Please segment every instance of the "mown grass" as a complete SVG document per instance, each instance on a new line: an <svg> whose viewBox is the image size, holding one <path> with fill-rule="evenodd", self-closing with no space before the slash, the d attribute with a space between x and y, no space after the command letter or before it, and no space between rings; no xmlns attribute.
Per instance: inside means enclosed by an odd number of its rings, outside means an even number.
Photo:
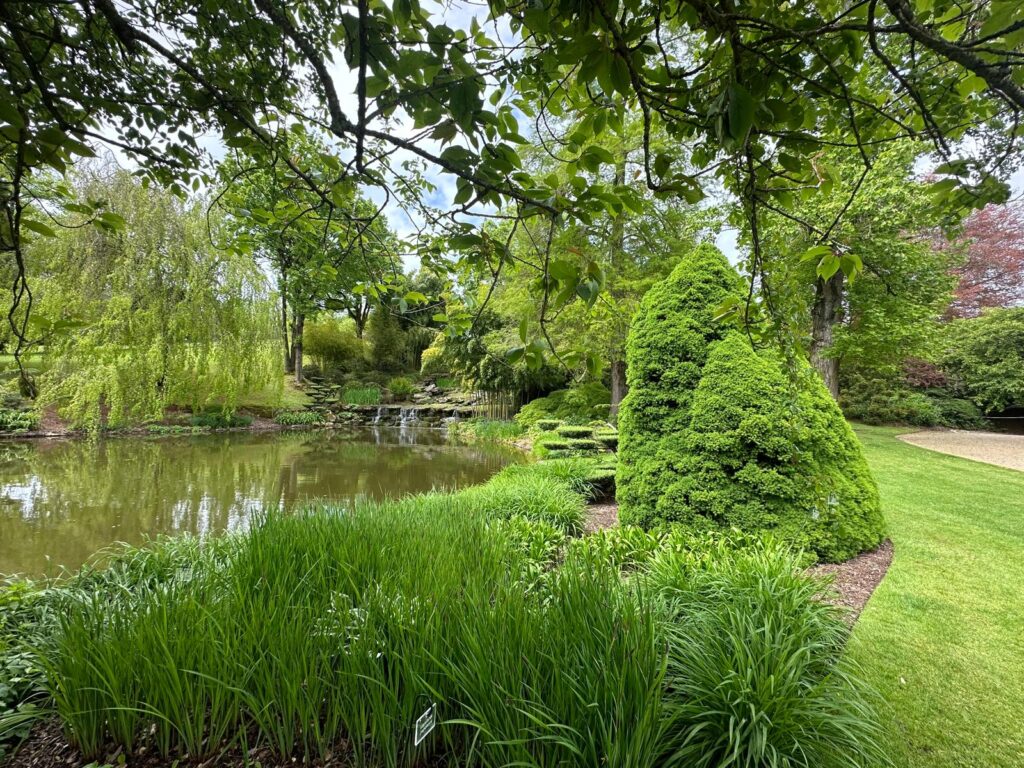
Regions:
<svg viewBox="0 0 1024 768"><path fill-rule="evenodd" d="M1024 524L1024 473L935 453L900 442L895 429L857 427L872 470L877 480L895 552L893 564L856 625L848 652L883 695L895 763L910 768L1015 768L1024 764Z"/></svg>

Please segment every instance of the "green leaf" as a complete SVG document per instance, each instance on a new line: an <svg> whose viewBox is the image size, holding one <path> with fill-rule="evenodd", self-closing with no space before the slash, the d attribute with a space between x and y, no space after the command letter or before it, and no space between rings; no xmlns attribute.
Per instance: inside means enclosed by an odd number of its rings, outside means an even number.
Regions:
<svg viewBox="0 0 1024 768"><path fill-rule="evenodd" d="M744 141L754 123L755 104L753 99L745 87L738 83L730 83L727 93L728 103L728 135L737 141Z"/></svg>
<svg viewBox="0 0 1024 768"><path fill-rule="evenodd" d="M21 221L22 227L38 234L48 237L55 237L56 233L52 228L38 221L32 219L24 218Z"/></svg>
<svg viewBox="0 0 1024 768"><path fill-rule="evenodd" d="M805 262L813 260L818 261L827 256L831 255L832 251L830 247L826 245L816 245L806 250L799 258L799 262Z"/></svg>
<svg viewBox="0 0 1024 768"><path fill-rule="evenodd" d="M833 254L829 254L820 261L817 267L816 272L819 277L824 280L829 280L840 270L841 264L840 258Z"/></svg>
<svg viewBox="0 0 1024 768"><path fill-rule="evenodd" d="M628 99L632 94L632 84L629 66L625 60L619 56L615 56L611 65L611 80L615 90Z"/></svg>
<svg viewBox="0 0 1024 768"><path fill-rule="evenodd" d="M554 278L561 281L568 280L574 280L578 278L579 271L577 267L571 262L564 260L554 260L549 265L548 272Z"/></svg>

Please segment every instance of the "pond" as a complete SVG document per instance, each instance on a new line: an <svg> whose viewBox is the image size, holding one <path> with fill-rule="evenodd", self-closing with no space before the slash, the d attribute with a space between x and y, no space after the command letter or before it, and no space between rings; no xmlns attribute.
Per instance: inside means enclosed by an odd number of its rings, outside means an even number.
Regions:
<svg viewBox="0 0 1024 768"><path fill-rule="evenodd" d="M327 500L345 505L357 500L393 497L439 488L454 488L482 482L510 462L522 460L522 454L513 448L488 445L449 445L443 431L426 429L367 428L363 429L257 433L226 433L181 437L123 437L100 440L0 440L0 574L57 575L64 568L75 569L97 551L119 540L136 545L157 534L207 534L242 529L263 509L288 510L314 500Z"/></svg>

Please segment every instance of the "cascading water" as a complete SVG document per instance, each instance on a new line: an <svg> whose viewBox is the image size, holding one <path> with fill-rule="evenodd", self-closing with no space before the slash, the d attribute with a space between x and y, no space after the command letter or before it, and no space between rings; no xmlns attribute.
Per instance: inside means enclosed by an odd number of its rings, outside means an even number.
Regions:
<svg viewBox="0 0 1024 768"><path fill-rule="evenodd" d="M413 443L413 436L409 428L417 422L418 415L416 409L411 407L402 407L399 411L399 424L400 428L399 441L402 444Z"/></svg>
<svg viewBox="0 0 1024 768"><path fill-rule="evenodd" d="M378 426L381 420L384 410L384 406L378 406L377 412L372 421L372 426Z"/></svg>

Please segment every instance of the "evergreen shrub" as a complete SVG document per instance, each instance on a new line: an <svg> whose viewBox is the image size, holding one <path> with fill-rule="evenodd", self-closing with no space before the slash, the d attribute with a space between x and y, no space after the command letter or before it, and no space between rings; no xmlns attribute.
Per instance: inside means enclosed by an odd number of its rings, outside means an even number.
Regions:
<svg viewBox="0 0 1024 768"><path fill-rule="evenodd" d="M710 344L725 335L725 328L714 320L715 307L741 291L740 278L719 250L709 245L702 245L683 258L667 279L653 286L644 297L631 326L626 348L628 393L619 408L619 457L618 496L621 520L639 524L653 523L653 514L665 483L671 482L678 473L673 461L679 454L680 438L688 428L690 400L699 381Z"/></svg>
<svg viewBox="0 0 1024 768"><path fill-rule="evenodd" d="M829 561L842 561L881 542L883 527L878 494L858 442L823 383L804 361L787 372L779 354L753 351L745 337L713 321L712 312L737 284L737 275L714 248L703 247L683 261L668 280L652 289L643 301L627 345L630 391L621 409L618 489L621 522L650 528L670 522L693 532L736 529L758 536L769 534Z"/></svg>

